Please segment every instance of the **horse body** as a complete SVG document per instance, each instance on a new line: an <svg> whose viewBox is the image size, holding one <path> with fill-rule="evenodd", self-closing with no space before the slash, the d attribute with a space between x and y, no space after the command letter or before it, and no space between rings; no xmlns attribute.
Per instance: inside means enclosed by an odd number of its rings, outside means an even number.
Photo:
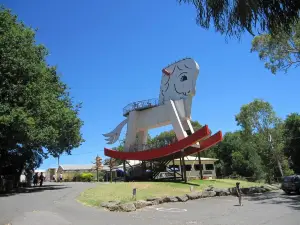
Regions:
<svg viewBox="0 0 300 225"><path fill-rule="evenodd" d="M199 66L193 59L187 58L174 63L163 69L158 106L138 111L131 111L125 120L120 123L113 131L103 135L107 138L108 144L114 144L119 138L122 129L127 123L127 132L124 147L124 151L133 151L133 146L137 147L140 150L144 150L145 145L147 142L148 130L151 129L172 124L175 133L178 140L180 140L187 137L188 133L194 133L194 131L190 121L191 119L191 115L192 99L195 94L196 90L195 86L199 71Z"/></svg>

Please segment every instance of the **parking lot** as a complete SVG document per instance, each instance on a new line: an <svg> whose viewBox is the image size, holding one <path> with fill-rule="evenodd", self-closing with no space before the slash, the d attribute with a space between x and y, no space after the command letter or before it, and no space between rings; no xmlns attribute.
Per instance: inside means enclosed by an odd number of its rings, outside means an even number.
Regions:
<svg viewBox="0 0 300 225"><path fill-rule="evenodd" d="M84 206L75 199L84 189L93 187L96 184L84 183L68 183L64 184L48 183L45 187L32 189L28 192L2 196L0 198L0 225L8 224L19 225L28 225L43 224L47 225L92 224L108 224L112 225L125 224L139 225L143 224L156 225L178 224L225 225L246 224L244 225L263 224L281 225L283 224L298 225L300 220L300 195L285 195L282 191L273 192L253 197L245 197L243 202L244 206L237 206L237 199L233 196L209 198L190 201L183 203L169 203L145 208L136 212L128 213L124 213L108 212L101 208L93 208Z"/></svg>

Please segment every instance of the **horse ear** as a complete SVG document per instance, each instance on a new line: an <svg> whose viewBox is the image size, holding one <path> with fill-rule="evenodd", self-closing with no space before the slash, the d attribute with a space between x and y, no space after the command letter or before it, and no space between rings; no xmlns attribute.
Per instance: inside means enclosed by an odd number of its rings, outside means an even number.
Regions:
<svg viewBox="0 0 300 225"><path fill-rule="evenodd" d="M162 69L162 71L165 75L170 76L171 74L171 72L165 69Z"/></svg>

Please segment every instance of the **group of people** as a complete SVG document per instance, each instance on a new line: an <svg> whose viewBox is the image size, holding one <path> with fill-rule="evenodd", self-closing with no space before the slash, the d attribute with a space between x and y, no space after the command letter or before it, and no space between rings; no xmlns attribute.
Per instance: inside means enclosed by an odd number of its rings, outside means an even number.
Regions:
<svg viewBox="0 0 300 225"><path fill-rule="evenodd" d="M33 185L36 186L39 184L39 186L42 186L44 181L45 181L45 177L42 171L39 176L38 172L36 172L33 177ZM55 182L62 182L63 178L63 177L62 173L59 174L59 178L60 179L56 180L56 176L54 175L52 176L52 180Z"/></svg>
<svg viewBox="0 0 300 225"><path fill-rule="evenodd" d="M45 179L45 177L42 171L39 177L38 173L35 173L33 177L33 182L34 186L37 186L39 182L39 186L42 186Z"/></svg>
<svg viewBox="0 0 300 225"><path fill-rule="evenodd" d="M57 181L55 173L52 177L52 181L57 182L62 182L63 178L63 177L62 173L59 174L59 178Z"/></svg>

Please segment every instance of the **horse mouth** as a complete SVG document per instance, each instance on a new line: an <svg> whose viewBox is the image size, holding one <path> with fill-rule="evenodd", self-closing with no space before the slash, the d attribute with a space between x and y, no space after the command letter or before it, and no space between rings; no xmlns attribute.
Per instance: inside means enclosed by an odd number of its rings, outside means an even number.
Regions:
<svg viewBox="0 0 300 225"><path fill-rule="evenodd" d="M187 92L178 92L176 88L176 86L174 83L174 88L176 93L179 94L186 96L188 96L190 94L190 90Z"/></svg>

